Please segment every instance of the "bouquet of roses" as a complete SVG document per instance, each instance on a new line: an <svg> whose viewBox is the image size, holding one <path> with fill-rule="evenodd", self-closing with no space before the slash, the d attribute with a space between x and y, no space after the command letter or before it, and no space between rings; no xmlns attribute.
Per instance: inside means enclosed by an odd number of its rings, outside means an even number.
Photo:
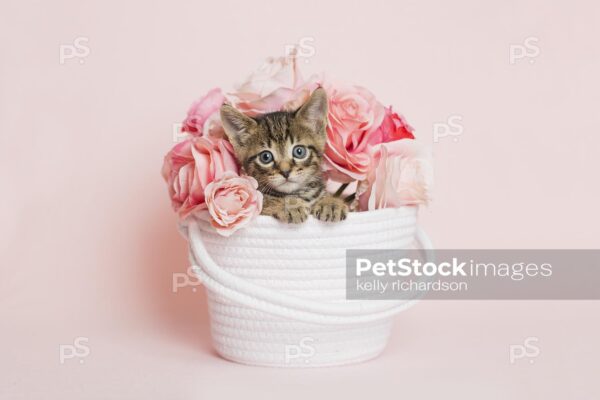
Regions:
<svg viewBox="0 0 600 400"><path fill-rule="evenodd" d="M240 168L222 127L219 110L223 103L229 103L250 117L275 111L292 111L302 105L317 87L325 88L329 102L327 136L323 168L329 187L348 194L353 199L352 210L367 211L383 208L425 204L429 199L432 180L431 154L422 144L414 140L413 130L399 114L381 104L370 91L360 86L340 84L316 74L305 81L300 74L295 52L285 57L270 59L232 92L226 94L219 88L213 89L190 106L181 130L188 136L173 147L165 157L162 174L167 184L173 207L182 219L198 211L208 212L213 226L223 235L227 236L247 224L262 211L262 197L255 179L240 173Z"/></svg>

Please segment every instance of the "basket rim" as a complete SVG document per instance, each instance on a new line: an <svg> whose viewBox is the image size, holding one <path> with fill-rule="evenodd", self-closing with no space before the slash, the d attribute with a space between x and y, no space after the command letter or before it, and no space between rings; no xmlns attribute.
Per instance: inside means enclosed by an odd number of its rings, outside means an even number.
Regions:
<svg viewBox="0 0 600 400"><path fill-rule="evenodd" d="M354 212L349 213L344 223L357 223L368 221L374 219L385 219L385 215L394 216L392 215L402 214L406 216L416 216L419 208L420 207L416 205L386 208L368 211ZM268 215L257 215L246 228L257 227L277 227L285 224ZM319 221L312 216L309 216L308 220L296 226L317 225L335 225L332 223ZM191 215L187 218L194 218L202 220L207 220L211 218L207 210L203 210L193 215Z"/></svg>

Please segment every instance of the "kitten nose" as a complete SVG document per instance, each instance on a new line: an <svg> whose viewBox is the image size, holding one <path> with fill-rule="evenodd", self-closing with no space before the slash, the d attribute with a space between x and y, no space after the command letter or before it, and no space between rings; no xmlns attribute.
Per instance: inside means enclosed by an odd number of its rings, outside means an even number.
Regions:
<svg viewBox="0 0 600 400"><path fill-rule="evenodd" d="M283 170L280 172L283 177L287 179L288 178L290 174L290 170L283 171Z"/></svg>

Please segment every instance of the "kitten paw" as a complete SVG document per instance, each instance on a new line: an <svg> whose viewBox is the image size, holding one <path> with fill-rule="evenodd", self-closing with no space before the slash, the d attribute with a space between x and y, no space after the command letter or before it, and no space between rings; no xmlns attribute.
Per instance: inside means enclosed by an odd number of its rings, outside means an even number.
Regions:
<svg viewBox="0 0 600 400"><path fill-rule="evenodd" d="M349 209L348 205L340 198L331 196L327 196L320 200L312 207L311 214L321 221L332 222L337 222L346 219Z"/></svg>
<svg viewBox="0 0 600 400"><path fill-rule="evenodd" d="M296 206L298 207L288 208L283 210L275 214L274 217L282 222L298 224L306 221L309 215L309 208L305 206Z"/></svg>

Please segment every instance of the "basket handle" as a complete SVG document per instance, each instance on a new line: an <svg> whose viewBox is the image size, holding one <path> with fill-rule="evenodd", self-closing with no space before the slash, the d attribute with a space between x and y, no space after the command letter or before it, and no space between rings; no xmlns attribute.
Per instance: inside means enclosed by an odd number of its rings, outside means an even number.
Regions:
<svg viewBox="0 0 600 400"><path fill-rule="evenodd" d="M413 305L416 300L406 300L336 303L324 303L297 297L255 284L228 272L217 265L207 251L202 239L200 228L197 221L193 220L188 223L188 236L190 244L190 260L193 265L192 270L208 289L236 303L278 316L308 323L344 325L370 322L385 319ZM429 237L419 228L416 234L416 239L419 246L424 252L428 261L433 259L433 247Z"/></svg>

